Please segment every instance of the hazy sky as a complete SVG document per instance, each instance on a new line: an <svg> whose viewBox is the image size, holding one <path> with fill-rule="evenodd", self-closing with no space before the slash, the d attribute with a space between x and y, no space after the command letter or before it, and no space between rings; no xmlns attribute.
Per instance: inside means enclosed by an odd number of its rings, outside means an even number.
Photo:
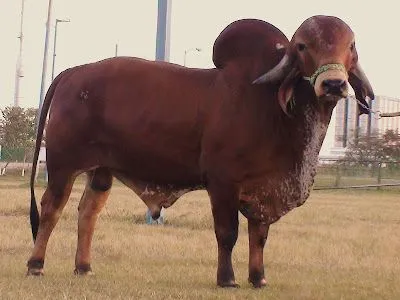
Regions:
<svg viewBox="0 0 400 300"><path fill-rule="evenodd" d="M347 22L356 34L356 43L361 64L375 89L376 94L396 97L400 97L398 74L400 69L400 46L397 1L391 0L372 1L360 0L338 0L332 1L310 0L294 1L240 0L172 0L171 49L171 62L183 64L184 50L196 47L202 48L202 52L190 52L187 57L187 66L213 67L211 56L213 43L218 34L232 21L242 18L256 18L268 21L278 27L290 38L299 25L308 17L318 14L335 15ZM154 59L157 9L157 0L53 0L53 15L49 54L48 79L50 79L55 18L69 18L71 22L58 24L56 74L68 67L102 59L114 55L115 44L119 43L119 54ZM21 81L20 106L37 106L39 97L46 20L48 0L25 0L23 71L24 76ZM18 41L21 0L0 0L0 107L13 104L15 69L18 51Z"/></svg>
<svg viewBox="0 0 400 300"><path fill-rule="evenodd" d="M295 30L307 17L317 14L325 14L338 16L348 23L356 34L356 41L361 63L377 94L400 97L398 86L398 73L400 69L400 62L397 58L400 52L400 43L398 37L398 11L394 1L366 1L346 0L324 1L317 0L285 1L248 0L244 1L214 0L193 1L189 0L172 0L171 51L171 61L182 64L185 49L200 47L203 52L190 52L187 57L187 65L199 67L212 67L211 54L213 42L222 29L232 21L242 18L259 18L270 22L279 28L290 38ZM157 0L116 0L110 1L88 0L53 0L53 30L55 18L69 18L72 22L58 24L56 74L68 67L113 56L115 44L119 43L119 54L154 59L157 9ZM48 0L25 0L24 39L23 67L24 77L21 81L21 97L20 102L22 106L36 106L38 102L43 54L45 28ZM19 16L21 0L0 0L0 39L1 43L0 62L0 107L13 104L15 68L18 51ZM53 31L50 36L48 79L50 77L53 42Z"/></svg>

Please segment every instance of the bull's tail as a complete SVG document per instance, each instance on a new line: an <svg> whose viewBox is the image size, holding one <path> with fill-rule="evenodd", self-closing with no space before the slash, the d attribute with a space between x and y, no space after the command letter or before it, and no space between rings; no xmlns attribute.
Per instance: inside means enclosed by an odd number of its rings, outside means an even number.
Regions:
<svg viewBox="0 0 400 300"><path fill-rule="evenodd" d="M69 69L58 75L52 83L47 92L41 108L40 108L40 115L37 121L38 122L36 142L34 155L33 159L31 175L30 182L31 198L30 203L30 220L33 239L35 242L37 234L39 225L39 214L35 197L34 186L36 174L36 170L38 162L38 158L42 140L47 117L53 96L57 86L61 79Z"/></svg>

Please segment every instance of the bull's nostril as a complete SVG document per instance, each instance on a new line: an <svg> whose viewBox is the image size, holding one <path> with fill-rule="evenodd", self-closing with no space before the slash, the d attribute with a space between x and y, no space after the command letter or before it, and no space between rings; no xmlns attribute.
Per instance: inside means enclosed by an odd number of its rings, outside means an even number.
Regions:
<svg viewBox="0 0 400 300"><path fill-rule="evenodd" d="M325 79L327 80L323 80L322 85L323 88L326 93L339 93L343 92L347 84L345 80L337 79Z"/></svg>

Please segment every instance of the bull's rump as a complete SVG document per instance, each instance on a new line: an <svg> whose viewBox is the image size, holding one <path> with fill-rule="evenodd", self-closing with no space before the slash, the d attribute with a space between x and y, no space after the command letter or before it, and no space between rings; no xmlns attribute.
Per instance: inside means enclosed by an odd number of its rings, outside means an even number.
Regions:
<svg viewBox="0 0 400 300"><path fill-rule="evenodd" d="M72 69L59 84L54 95L47 130L48 163L60 164L60 156L63 162L83 170L99 166L104 166L128 172L132 176L161 181L197 181L200 176L199 159L201 148L201 140L205 115L205 101L210 101L214 70L188 69L174 65L131 58L117 58L106 60Z"/></svg>

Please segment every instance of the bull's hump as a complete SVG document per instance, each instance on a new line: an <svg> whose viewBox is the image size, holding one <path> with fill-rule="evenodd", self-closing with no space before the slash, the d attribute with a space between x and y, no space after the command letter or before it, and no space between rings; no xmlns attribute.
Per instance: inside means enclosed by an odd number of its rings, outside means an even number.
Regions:
<svg viewBox="0 0 400 300"><path fill-rule="evenodd" d="M288 44L288 40L282 32L271 24L264 21L252 19L244 19L232 23L223 30L214 43L213 54L213 61L216 67L220 69L224 68L227 64L236 62L244 58L257 60L258 62L262 62L267 55L269 60L263 63L271 64L265 68L271 68L278 63L282 55L276 45L281 45L284 47Z"/></svg>

